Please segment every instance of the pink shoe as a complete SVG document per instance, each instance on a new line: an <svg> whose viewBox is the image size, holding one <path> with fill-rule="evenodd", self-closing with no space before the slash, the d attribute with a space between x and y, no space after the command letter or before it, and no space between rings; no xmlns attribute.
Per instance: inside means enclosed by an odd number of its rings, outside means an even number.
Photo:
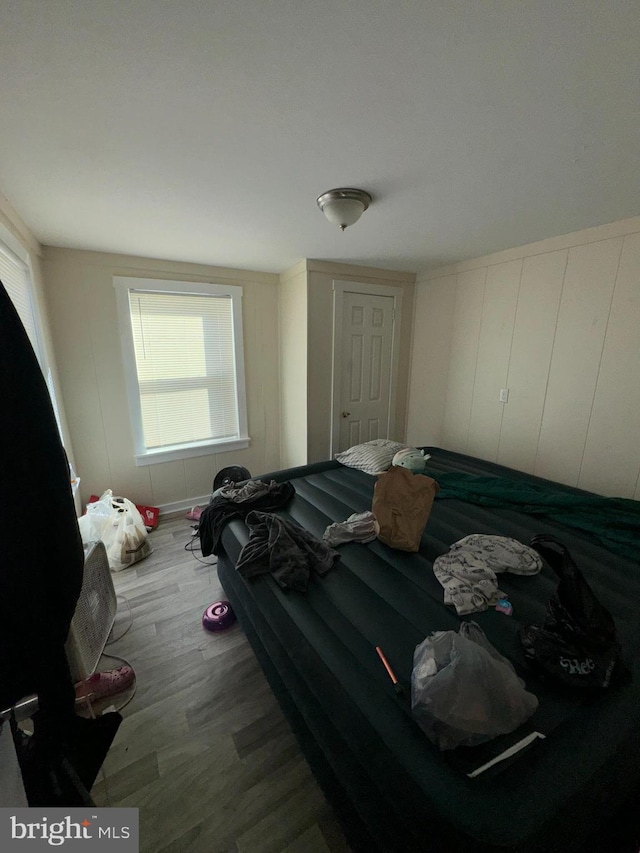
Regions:
<svg viewBox="0 0 640 853"><path fill-rule="evenodd" d="M97 700L118 694L131 687L135 680L134 670L127 664L112 670L95 673L83 681L77 683L75 687L76 701L87 699Z"/></svg>
<svg viewBox="0 0 640 853"><path fill-rule="evenodd" d="M198 506L194 506L186 515L186 518L193 521L199 521L202 512L202 508Z"/></svg>

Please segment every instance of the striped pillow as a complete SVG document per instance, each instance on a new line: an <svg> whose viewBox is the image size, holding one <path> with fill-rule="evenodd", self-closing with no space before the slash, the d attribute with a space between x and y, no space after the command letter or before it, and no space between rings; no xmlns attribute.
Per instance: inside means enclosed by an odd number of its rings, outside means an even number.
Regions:
<svg viewBox="0 0 640 853"><path fill-rule="evenodd" d="M352 447L335 455L335 459L345 466L354 468L373 475L381 474L390 468L394 456L398 451L407 447L408 445L386 439L376 439Z"/></svg>

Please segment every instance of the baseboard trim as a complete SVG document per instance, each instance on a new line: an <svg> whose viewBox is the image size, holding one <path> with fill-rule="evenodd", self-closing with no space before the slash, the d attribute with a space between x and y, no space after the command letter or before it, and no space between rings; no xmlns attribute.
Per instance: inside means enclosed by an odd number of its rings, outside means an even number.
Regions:
<svg viewBox="0 0 640 853"><path fill-rule="evenodd" d="M176 513L182 511L187 511L194 506L205 506L209 503L211 495L207 493L207 495L187 499L164 504L159 504L160 516Z"/></svg>

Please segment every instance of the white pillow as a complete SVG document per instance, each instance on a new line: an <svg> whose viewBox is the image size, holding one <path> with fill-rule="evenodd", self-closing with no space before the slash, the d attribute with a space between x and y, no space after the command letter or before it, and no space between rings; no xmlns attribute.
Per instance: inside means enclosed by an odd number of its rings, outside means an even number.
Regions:
<svg viewBox="0 0 640 853"><path fill-rule="evenodd" d="M345 466L354 468L373 475L381 474L390 468L394 456L398 451L407 447L407 445L387 439L376 439L352 447L335 455L335 459Z"/></svg>

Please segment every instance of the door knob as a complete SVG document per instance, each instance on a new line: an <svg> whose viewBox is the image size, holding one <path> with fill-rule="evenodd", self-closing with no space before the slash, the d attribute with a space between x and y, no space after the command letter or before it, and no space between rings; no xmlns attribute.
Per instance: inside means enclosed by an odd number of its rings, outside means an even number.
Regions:
<svg viewBox="0 0 640 853"><path fill-rule="evenodd" d="M351 413L346 411L343 411L342 413L342 417L345 418L349 417Z"/></svg>

